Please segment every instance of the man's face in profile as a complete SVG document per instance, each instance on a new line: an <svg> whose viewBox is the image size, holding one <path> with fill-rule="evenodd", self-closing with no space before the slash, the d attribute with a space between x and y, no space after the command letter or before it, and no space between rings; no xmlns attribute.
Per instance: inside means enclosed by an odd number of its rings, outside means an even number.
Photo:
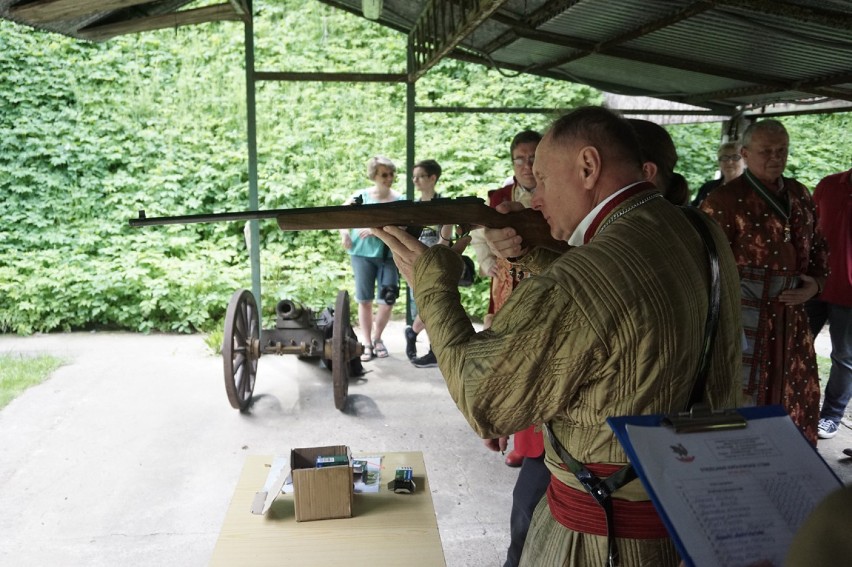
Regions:
<svg viewBox="0 0 852 567"><path fill-rule="evenodd" d="M583 184L583 177L581 148L576 144L555 144L550 135L546 135L536 150L536 158L534 167L537 184L532 203L533 207L541 211L550 226L552 236L559 240L568 240L579 223L593 207L591 191L586 190Z"/></svg>

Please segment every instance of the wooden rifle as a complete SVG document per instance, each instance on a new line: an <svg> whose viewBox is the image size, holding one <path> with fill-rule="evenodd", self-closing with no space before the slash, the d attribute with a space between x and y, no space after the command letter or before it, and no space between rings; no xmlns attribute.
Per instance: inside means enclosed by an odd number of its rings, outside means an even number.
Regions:
<svg viewBox="0 0 852 567"><path fill-rule="evenodd" d="M392 225L410 228L439 225L457 225L465 232L477 227L498 228L513 227L521 237L525 247L541 247L560 252L568 250L568 243L552 238L549 226L539 211L531 209L503 214L486 205L483 199L475 197L438 198L422 202L402 201L374 204L359 204L335 206L234 212L147 218L144 210L139 210L139 217L129 221L131 227L230 221L242 221L275 218L280 228L285 231L294 231L328 229L371 228Z"/></svg>

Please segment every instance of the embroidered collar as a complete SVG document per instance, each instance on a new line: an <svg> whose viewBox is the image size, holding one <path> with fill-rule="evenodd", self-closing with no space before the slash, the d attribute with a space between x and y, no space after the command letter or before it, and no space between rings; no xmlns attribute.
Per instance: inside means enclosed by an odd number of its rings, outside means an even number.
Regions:
<svg viewBox="0 0 852 567"><path fill-rule="evenodd" d="M569 244L575 245L586 244L601 230L611 222L623 214L648 201L644 200L626 209L610 219L601 227L602 222L620 205L634 196L645 191L657 189L651 182L637 182L618 191L602 202L586 216L572 235ZM662 195L655 193L655 197Z"/></svg>
<svg viewBox="0 0 852 567"><path fill-rule="evenodd" d="M792 238L792 232L790 224L791 204L791 200L784 190L784 186L783 177L780 178L778 195L768 188L747 169L744 174L746 181L752 188L784 222L783 233L783 241L787 243L791 242Z"/></svg>

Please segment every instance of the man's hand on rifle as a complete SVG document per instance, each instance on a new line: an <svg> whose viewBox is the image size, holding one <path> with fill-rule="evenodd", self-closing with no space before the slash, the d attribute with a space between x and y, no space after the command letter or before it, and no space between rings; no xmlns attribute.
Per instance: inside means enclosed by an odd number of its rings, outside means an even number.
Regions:
<svg viewBox="0 0 852 567"><path fill-rule="evenodd" d="M505 258L514 258L522 256L528 252L527 248L522 246L523 240L516 230L510 227L504 228L484 228L484 237L495 256ZM525 207L520 202L502 202L496 208L497 211L504 214L512 212L522 211Z"/></svg>
<svg viewBox="0 0 852 567"><path fill-rule="evenodd" d="M372 229L372 234L384 242L392 251L395 264L409 285L413 289L412 283L413 277L413 265L428 247L399 227L393 226L386 226Z"/></svg>
<svg viewBox="0 0 852 567"><path fill-rule="evenodd" d="M372 234L381 239L392 251L395 264L413 291L413 283L414 265L419 258L428 248L427 246L401 228L394 226L387 226L372 229ZM470 242L470 236L462 237L451 248L458 253L464 250Z"/></svg>

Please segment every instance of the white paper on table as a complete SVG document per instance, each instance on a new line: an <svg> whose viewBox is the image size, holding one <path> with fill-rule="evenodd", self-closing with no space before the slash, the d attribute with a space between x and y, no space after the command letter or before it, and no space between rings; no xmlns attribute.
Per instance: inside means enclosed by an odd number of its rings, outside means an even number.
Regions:
<svg viewBox="0 0 852 567"><path fill-rule="evenodd" d="M669 427L652 427L627 424L626 431L646 479L695 566L745 566L758 560L768 560L774 565L781 566L795 532L816 504L839 485L836 478L788 417L784 416L750 420L745 429L679 434Z"/></svg>
<svg viewBox="0 0 852 567"><path fill-rule="evenodd" d="M263 487L256 493L252 503L251 510L252 514L266 514L275 498L283 490L286 480L291 477L285 473L289 466L289 459L284 457L275 457L271 466Z"/></svg>

